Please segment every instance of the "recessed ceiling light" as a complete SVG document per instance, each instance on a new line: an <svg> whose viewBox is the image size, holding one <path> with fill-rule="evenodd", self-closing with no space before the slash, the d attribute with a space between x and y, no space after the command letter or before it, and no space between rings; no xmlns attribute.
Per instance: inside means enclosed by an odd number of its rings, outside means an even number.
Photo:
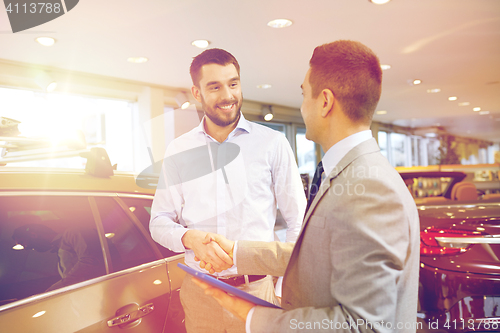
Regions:
<svg viewBox="0 0 500 333"><path fill-rule="evenodd" d="M144 63L148 61L148 58L144 57L130 57L127 59L129 62L136 63Z"/></svg>
<svg viewBox="0 0 500 333"><path fill-rule="evenodd" d="M380 66L382 70L387 70L391 68L391 65L385 64L381 64Z"/></svg>
<svg viewBox="0 0 500 333"><path fill-rule="evenodd" d="M419 79L415 79L414 81L413 79L413 84L416 85L418 85L422 83L423 82Z"/></svg>
<svg viewBox="0 0 500 333"><path fill-rule="evenodd" d="M378 115L382 115L387 114L387 111L385 110L379 110L381 111L376 111L377 116Z"/></svg>
<svg viewBox="0 0 500 333"><path fill-rule="evenodd" d="M457 106L467 106L471 104L468 102L462 102L457 104L459 105Z"/></svg>
<svg viewBox="0 0 500 333"><path fill-rule="evenodd" d="M476 112L481 111L481 108L479 107L474 107L473 110L474 111Z"/></svg>
<svg viewBox="0 0 500 333"><path fill-rule="evenodd" d="M263 89L268 89L272 87L272 85L268 84L261 84L256 86L258 87L256 88Z"/></svg>
<svg viewBox="0 0 500 333"><path fill-rule="evenodd" d="M447 99L450 101L454 101L458 99L458 97L454 96L452 96Z"/></svg>
<svg viewBox="0 0 500 333"><path fill-rule="evenodd" d="M371 2L375 4L380 5L388 3L391 0L368 0Z"/></svg>
<svg viewBox="0 0 500 333"><path fill-rule="evenodd" d="M486 115L490 113L490 111L480 111L479 114L482 115Z"/></svg>
<svg viewBox="0 0 500 333"><path fill-rule="evenodd" d="M203 49L208 47L210 43L208 40L196 40L191 43L192 45Z"/></svg>
<svg viewBox="0 0 500 333"><path fill-rule="evenodd" d="M428 89L427 92L430 93L438 93L442 90L438 88L433 88L435 89Z"/></svg>
<svg viewBox="0 0 500 333"><path fill-rule="evenodd" d="M266 24L270 27L275 28L283 28L288 27L292 25L292 21L287 19L276 19L274 20L270 21Z"/></svg>
<svg viewBox="0 0 500 333"><path fill-rule="evenodd" d="M39 37L35 39L38 43L44 46L51 46L55 44L55 39L51 37Z"/></svg>

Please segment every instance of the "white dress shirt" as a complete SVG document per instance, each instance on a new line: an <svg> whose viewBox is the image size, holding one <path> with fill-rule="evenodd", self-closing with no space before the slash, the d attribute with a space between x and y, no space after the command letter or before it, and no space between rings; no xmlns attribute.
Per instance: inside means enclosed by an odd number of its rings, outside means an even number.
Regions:
<svg viewBox="0 0 500 333"><path fill-rule="evenodd" d="M167 148L159 183L152 206L150 228L152 238L161 245L175 252L185 252L186 265L204 272L194 260L194 252L184 247L181 239L188 229L195 229L220 234L231 240L246 240L273 241L275 220L278 207L287 224L286 240L290 242L295 241L300 230L305 210L306 200L300 176L291 147L283 134L259 124L249 122L241 115L238 125L229 135L225 142L220 144L205 132L203 119L198 127L175 139ZM222 276L237 276L236 266L215 275Z"/></svg>
<svg viewBox="0 0 500 333"><path fill-rule="evenodd" d="M352 149L356 146L363 142L372 138L372 130L365 130L351 135L338 142L329 149L323 156L322 160L325 176L328 176L346 154Z"/></svg>

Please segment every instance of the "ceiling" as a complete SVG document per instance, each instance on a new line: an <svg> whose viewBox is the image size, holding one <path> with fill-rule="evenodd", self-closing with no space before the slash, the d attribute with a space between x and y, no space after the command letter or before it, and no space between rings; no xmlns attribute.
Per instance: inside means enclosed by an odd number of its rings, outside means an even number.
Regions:
<svg viewBox="0 0 500 333"><path fill-rule="evenodd" d="M240 63L244 99L265 103L301 108L301 86L314 46L340 39L359 40L374 50L383 64L391 64L391 69L384 71L382 96L377 109L387 111L386 115L375 115L374 121L411 127L443 126L450 133L462 136L500 142L500 0L394 0L384 5L375 5L366 0L210 0L85 0L61 17L37 27L13 34L5 10L0 5L0 59L36 64L186 89L191 86L188 70L192 58L202 51L190 44L195 39L208 39L213 47L226 49L234 55ZM282 29L268 28L267 22L278 17L293 20L293 26ZM44 47L34 42L34 38L43 35L54 37L58 41L53 47ZM141 64L127 63L127 57L146 56L150 61ZM483 115L473 111L474 106L490 113ZM258 89L259 84L271 84L271 89ZM441 89L440 93L427 93L428 89ZM421 85L410 84L415 79L423 80ZM458 96L458 101L448 101L449 96ZM464 102L471 103L466 106L458 106Z"/></svg>

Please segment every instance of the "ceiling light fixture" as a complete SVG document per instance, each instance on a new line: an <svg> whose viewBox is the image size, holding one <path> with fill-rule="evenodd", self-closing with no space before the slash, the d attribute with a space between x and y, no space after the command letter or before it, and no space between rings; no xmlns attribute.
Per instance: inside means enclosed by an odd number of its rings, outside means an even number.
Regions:
<svg viewBox="0 0 500 333"><path fill-rule="evenodd" d="M186 93L184 92L180 92L176 95L175 99L179 107L184 110L185 109L187 109L190 105L189 99Z"/></svg>
<svg viewBox="0 0 500 333"><path fill-rule="evenodd" d="M44 46L51 46L55 44L56 40L54 38L50 37L39 37L34 40L36 41L40 44Z"/></svg>
<svg viewBox="0 0 500 333"><path fill-rule="evenodd" d="M381 111L376 111L376 114L379 115L383 115L387 114L387 111L385 110L379 110Z"/></svg>
<svg viewBox="0 0 500 333"><path fill-rule="evenodd" d="M268 105L264 105L263 107L262 105L262 114L264 118L265 121L269 121L273 119L274 115L273 114L272 107Z"/></svg>
<svg viewBox="0 0 500 333"><path fill-rule="evenodd" d="M372 3L379 5L385 4L389 2L391 0L368 0Z"/></svg>
<svg viewBox="0 0 500 333"><path fill-rule="evenodd" d="M490 111L480 111L479 114L482 115L486 115L490 113Z"/></svg>
<svg viewBox="0 0 500 333"><path fill-rule="evenodd" d="M286 19L276 19L274 20L270 21L266 24L270 27L275 28L283 28L291 26L294 23L290 20Z"/></svg>
<svg viewBox="0 0 500 333"><path fill-rule="evenodd" d="M391 65L385 64L381 64L380 66L382 70L387 70L391 68Z"/></svg>
<svg viewBox="0 0 500 333"><path fill-rule="evenodd" d="M208 47L210 43L208 40L195 40L190 44L192 45L199 48L203 49Z"/></svg>
<svg viewBox="0 0 500 333"><path fill-rule="evenodd" d="M42 72L36 76L35 79L35 83L43 90L47 92L51 92L54 91L57 86L57 82L46 72Z"/></svg>
<svg viewBox="0 0 500 333"><path fill-rule="evenodd" d="M263 89L268 89L272 87L272 85L268 84L261 84L256 86L258 87L256 88Z"/></svg>
<svg viewBox="0 0 500 333"><path fill-rule="evenodd" d="M148 61L148 58L144 57L130 57L126 60L133 63L144 63Z"/></svg>
<svg viewBox="0 0 500 333"><path fill-rule="evenodd" d="M474 107L473 110L474 111L476 112L481 111L481 108L479 107Z"/></svg>
<svg viewBox="0 0 500 333"><path fill-rule="evenodd" d="M428 88L427 93L438 93L442 90L438 88L433 88L435 89L429 89Z"/></svg>
<svg viewBox="0 0 500 333"><path fill-rule="evenodd" d="M452 96L447 99L450 101L454 101L458 99L458 97L454 96Z"/></svg>
<svg viewBox="0 0 500 333"><path fill-rule="evenodd" d="M467 106L471 104L468 102L462 102L457 104L459 105L457 106Z"/></svg>
<svg viewBox="0 0 500 333"><path fill-rule="evenodd" d="M418 85L422 83L422 81L420 79L416 79L412 81L413 85Z"/></svg>

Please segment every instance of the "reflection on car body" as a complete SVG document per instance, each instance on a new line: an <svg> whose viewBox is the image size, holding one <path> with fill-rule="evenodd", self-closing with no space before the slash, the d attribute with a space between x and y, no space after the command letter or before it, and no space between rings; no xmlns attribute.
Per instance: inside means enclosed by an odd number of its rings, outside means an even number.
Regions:
<svg viewBox="0 0 500 333"><path fill-rule="evenodd" d="M436 182L447 179L444 187L440 197L429 197L428 201L416 198L420 219L421 247L419 298L420 316L425 318L426 326L451 332L487 331L496 332L500 331L500 202L498 195L483 195L474 191L473 200L458 200L452 196L453 187L462 187L462 183L456 179L462 180L465 176L455 173L440 172L402 174L403 179L416 179L406 184L416 184L423 179L439 178Z"/></svg>

